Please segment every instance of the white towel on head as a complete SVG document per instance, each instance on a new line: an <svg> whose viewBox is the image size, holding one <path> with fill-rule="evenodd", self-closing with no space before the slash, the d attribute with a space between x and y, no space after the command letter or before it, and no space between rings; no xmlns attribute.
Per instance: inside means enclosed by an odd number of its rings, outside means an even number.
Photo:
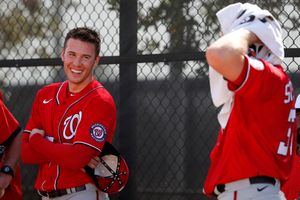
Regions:
<svg viewBox="0 0 300 200"><path fill-rule="evenodd" d="M220 24L222 33L225 34L243 28L249 30L257 35L264 44L264 46L256 55L257 58L261 58L273 64L281 64L284 57L284 52L282 39L281 32L281 28L279 24L269 11L263 10L257 6L253 4L245 3L236 3L228 6L224 8L217 12L217 17ZM232 108L233 101L233 97L234 93L229 90L227 86L227 82L222 75L217 72L210 66L209 70L210 88L213 102L216 107L223 105L222 109L218 115L218 119L220 124L222 128L225 128Z"/></svg>

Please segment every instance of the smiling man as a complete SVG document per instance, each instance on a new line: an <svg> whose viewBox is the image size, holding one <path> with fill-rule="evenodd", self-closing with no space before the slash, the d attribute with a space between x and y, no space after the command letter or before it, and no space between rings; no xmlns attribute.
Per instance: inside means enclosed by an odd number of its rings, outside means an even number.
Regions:
<svg viewBox="0 0 300 200"><path fill-rule="evenodd" d="M61 83L53 83L39 90L33 104L31 116L24 131L22 145L22 159L24 163L35 164L39 165L39 170L35 184L35 188L43 200L51 199L92 200L101 200L108 199L108 195L98 190L93 181L83 168L85 167L94 156L98 156L101 152L105 142L112 142L112 140L116 125L116 109L114 101L112 97L109 93L98 81L94 79L93 71L99 62L100 40L98 33L88 28L82 27L71 30L66 36L63 49L61 55L67 80Z"/></svg>

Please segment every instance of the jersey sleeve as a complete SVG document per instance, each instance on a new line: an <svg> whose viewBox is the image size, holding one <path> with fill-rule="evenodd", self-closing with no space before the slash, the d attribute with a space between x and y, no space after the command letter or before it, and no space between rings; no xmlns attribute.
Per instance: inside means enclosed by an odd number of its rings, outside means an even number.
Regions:
<svg viewBox="0 0 300 200"><path fill-rule="evenodd" d="M40 93L38 92L34 101L32 107L31 115L26 126L22 136L21 153L21 157L23 162L26 163L35 164L39 164L47 162L49 162L49 160L38 151L34 151L29 144L29 135L32 129L35 128L41 128L41 123L40 119L41 119L40 115L38 101L39 103L39 95Z"/></svg>
<svg viewBox="0 0 300 200"><path fill-rule="evenodd" d="M25 128L25 132L32 132L30 131L34 128L37 128L42 129L42 125L40 113L41 113L39 109L39 102L41 102L40 99L40 92L38 92L34 101L32 105L32 108L30 117Z"/></svg>
<svg viewBox="0 0 300 200"><path fill-rule="evenodd" d="M49 159L43 155L40 150L34 150L30 144L29 143L29 133L25 133L25 131L22 136L21 154L21 158L24 163L29 164L40 164L50 162L50 159Z"/></svg>
<svg viewBox="0 0 300 200"><path fill-rule="evenodd" d="M8 109L2 101L0 101L0 128L1 132L0 137L0 144L4 143L8 138L18 130L19 131L21 130L19 124L19 123Z"/></svg>
<svg viewBox="0 0 300 200"><path fill-rule="evenodd" d="M87 107L84 112L82 121L79 126L76 133L75 137L73 141L74 144L79 143L87 145L92 147L100 151L103 147L105 140L111 142L116 126L116 108L113 99L108 100L110 101L96 100L95 98Z"/></svg>
<svg viewBox="0 0 300 200"><path fill-rule="evenodd" d="M278 84L278 79L282 79L284 75L281 66L276 67L273 65L263 60L259 60L253 57L249 57L245 55L245 64L243 72L245 72L240 75L244 76L238 78L240 82L239 86L231 87L236 84L229 82L228 87L231 90L237 95L241 95L245 97L255 98L258 97L262 99L270 97L276 91L276 87L274 85Z"/></svg>
<svg viewBox="0 0 300 200"><path fill-rule="evenodd" d="M31 137L31 138L29 143L33 150L38 151L42 156L46 160L48 160L63 167L65 167L71 169L79 169L83 167L88 164L88 163L92 157L92 156L96 155L96 150L91 148L88 146L80 144L66 144L54 143L47 140L40 135L36 134Z"/></svg>

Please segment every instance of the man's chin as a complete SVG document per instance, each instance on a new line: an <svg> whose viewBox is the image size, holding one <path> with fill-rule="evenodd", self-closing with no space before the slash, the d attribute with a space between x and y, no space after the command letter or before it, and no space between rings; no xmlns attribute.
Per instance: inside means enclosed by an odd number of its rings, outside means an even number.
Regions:
<svg viewBox="0 0 300 200"><path fill-rule="evenodd" d="M70 82L71 82L75 84L80 84L78 83L82 82L82 77L79 75L72 75L68 76L69 83Z"/></svg>

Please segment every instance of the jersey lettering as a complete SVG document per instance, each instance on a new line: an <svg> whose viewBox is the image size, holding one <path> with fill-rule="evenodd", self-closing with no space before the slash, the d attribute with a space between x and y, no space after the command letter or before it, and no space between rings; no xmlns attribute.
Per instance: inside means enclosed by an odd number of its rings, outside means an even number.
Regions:
<svg viewBox="0 0 300 200"><path fill-rule="evenodd" d="M285 89L285 93L286 99L284 99L284 103L287 104L293 100L294 99L293 92L293 87L291 82L290 80L288 84L286 84Z"/></svg>
<svg viewBox="0 0 300 200"><path fill-rule="evenodd" d="M296 117L296 110L293 108L292 108L289 113L288 120L287 120L290 125L287 131L287 137L285 141L281 141L279 144L279 146L277 152L280 155L287 156L288 154L292 155L292 143L293 139L292 130L292 125L295 121ZM294 98L293 93L293 87L291 81L289 81L289 82L285 87L285 94L286 98L284 99L284 103L287 104L293 101ZM290 150L289 152L287 151Z"/></svg>
<svg viewBox="0 0 300 200"><path fill-rule="evenodd" d="M71 139L75 136L76 132L77 129L79 125L82 118L82 113L81 111L78 113L70 116L65 119L64 124L63 136L66 140L70 140ZM68 133L69 131L69 135Z"/></svg>
<svg viewBox="0 0 300 200"><path fill-rule="evenodd" d="M285 142L281 141L279 145L279 147L277 153L280 155L287 156L288 152L288 147L291 147L289 148L290 150L290 155L292 155L292 142L291 142L293 139L293 135L291 133L291 126L288 130L287 135L287 140Z"/></svg>

